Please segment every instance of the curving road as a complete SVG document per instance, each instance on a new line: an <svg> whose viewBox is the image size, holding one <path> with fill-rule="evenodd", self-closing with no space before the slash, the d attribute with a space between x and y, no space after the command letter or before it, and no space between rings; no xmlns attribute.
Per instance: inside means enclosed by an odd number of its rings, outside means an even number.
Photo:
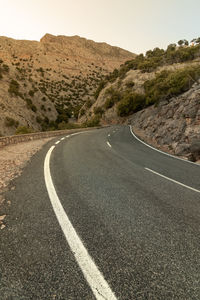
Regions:
<svg viewBox="0 0 200 300"><path fill-rule="evenodd" d="M13 204L7 210L8 214L6 228L0 232L0 299L61 299L137 299L163 299L200 300L200 166L171 157L149 148L134 137L128 126L113 126L106 128L64 137L50 142L34 157L24 171L21 177L13 182L16 188L7 192L6 197Z"/></svg>

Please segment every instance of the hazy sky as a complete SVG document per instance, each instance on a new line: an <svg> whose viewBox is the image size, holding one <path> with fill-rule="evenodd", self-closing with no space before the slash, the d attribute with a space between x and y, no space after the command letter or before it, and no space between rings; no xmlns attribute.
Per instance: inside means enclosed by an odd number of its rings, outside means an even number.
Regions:
<svg viewBox="0 0 200 300"><path fill-rule="evenodd" d="M78 35L99 42L106 42L112 45L118 46L136 53L146 52L146 50L155 48L156 46L166 48L167 45L180 39L185 38L190 41L193 38L200 36L200 0L0 0L0 35L20 39L39 40L46 33L50 33L56 35Z"/></svg>

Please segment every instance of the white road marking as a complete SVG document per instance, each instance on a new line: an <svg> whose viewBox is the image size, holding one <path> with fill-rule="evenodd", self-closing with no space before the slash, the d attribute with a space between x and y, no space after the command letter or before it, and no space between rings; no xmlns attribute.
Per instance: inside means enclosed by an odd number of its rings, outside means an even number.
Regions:
<svg viewBox="0 0 200 300"><path fill-rule="evenodd" d="M157 175L166 179L182 186L198 193L200 193L200 190L198 190L186 185L175 180L165 176L152 170L148 168L144 168L147 170Z"/></svg>
<svg viewBox="0 0 200 300"><path fill-rule="evenodd" d="M107 141L107 145L111 148L112 147L110 143Z"/></svg>
<svg viewBox="0 0 200 300"><path fill-rule="evenodd" d="M98 269L93 260L84 246L81 240L75 230L63 208L55 189L53 183L50 171L50 160L51 154L55 146L52 146L47 153L44 164L44 174L46 186L51 203L54 211L67 241L74 255L76 260L84 275L84 276L88 283L93 293L97 300L117 300L117 299L106 281L101 273Z"/></svg>
<svg viewBox="0 0 200 300"><path fill-rule="evenodd" d="M108 134L108 137L110 137L110 134Z"/></svg>
<svg viewBox="0 0 200 300"><path fill-rule="evenodd" d="M131 133L134 137L136 139L140 142L147 146L148 147L156 151L168 156L176 159L181 160L188 163L198 166L200 166L200 164L195 163L179 157L172 155L163 151L157 149L141 140L133 133L131 125L129 125Z"/></svg>
<svg viewBox="0 0 200 300"><path fill-rule="evenodd" d="M62 138L60 139L63 140L66 138L64 137Z"/></svg>
<svg viewBox="0 0 200 300"><path fill-rule="evenodd" d="M70 137L70 135L67 135L66 138Z"/></svg>
<svg viewBox="0 0 200 300"><path fill-rule="evenodd" d="M55 143L55 144L59 144L60 142L60 140Z"/></svg>

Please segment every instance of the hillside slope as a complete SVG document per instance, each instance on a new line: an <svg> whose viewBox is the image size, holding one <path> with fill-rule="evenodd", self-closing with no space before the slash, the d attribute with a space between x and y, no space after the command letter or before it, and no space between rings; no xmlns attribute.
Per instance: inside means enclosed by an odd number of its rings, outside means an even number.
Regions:
<svg viewBox="0 0 200 300"><path fill-rule="evenodd" d="M131 124L140 136L145 140L159 148L195 161L200 159L200 52L200 44L195 46L181 47L174 47L172 51L170 44L166 51L156 48L153 53L148 51L145 57L141 55L136 57L133 61L127 62L109 76L107 81L100 85L96 92L97 97L93 105L89 108L85 107L85 114L79 118L80 122L93 122L99 120L102 124L127 123Z"/></svg>
<svg viewBox="0 0 200 300"><path fill-rule="evenodd" d="M39 42L35 41L16 40L5 37L0 37L0 134L5 135L14 134L18 126L24 126L39 130L54 129L59 123L66 122L71 117L76 117L81 106L92 97L94 92L100 80L127 60L134 58L134 54L120 48L111 46L105 43L99 43L76 36L70 37L46 34Z"/></svg>

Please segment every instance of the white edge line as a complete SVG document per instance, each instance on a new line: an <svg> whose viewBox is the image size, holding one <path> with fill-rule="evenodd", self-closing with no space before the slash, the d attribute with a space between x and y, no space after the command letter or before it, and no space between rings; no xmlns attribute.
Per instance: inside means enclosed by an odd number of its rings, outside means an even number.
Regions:
<svg viewBox="0 0 200 300"><path fill-rule="evenodd" d="M66 138L64 137L62 138L60 139L63 140Z"/></svg>
<svg viewBox="0 0 200 300"><path fill-rule="evenodd" d="M141 140L133 133L132 127L133 126L129 125L131 133L134 137L135 138L142 143L148 147L156 151L168 156L182 161L198 166L200 166L200 164L197 164L193 162L187 160L176 156L157 149Z"/></svg>
<svg viewBox="0 0 200 300"><path fill-rule="evenodd" d="M60 225L67 241L74 255L76 260L84 275L84 276L97 300L101 300L105 299L112 300L117 300L117 299L106 281L101 273L98 269L93 260L90 256L87 250L84 246L75 230L72 225L67 215L64 210L55 190L52 179L50 171L50 160L51 154L55 146L52 146L48 151L45 158L44 165L44 174L45 182L49 197L54 211Z"/></svg>
<svg viewBox="0 0 200 300"><path fill-rule="evenodd" d="M55 143L56 145L60 143L60 140Z"/></svg>
<svg viewBox="0 0 200 300"><path fill-rule="evenodd" d="M198 190L186 185L175 180L165 176L161 174L150 169L145 167L145 169L155 174L168 180L180 185L189 189L198 193L200 193L200 190Z"/></svg>
<svg viewBox="0 0 200 300"><path fill-rule="evenodd" d="M110 143L107 141L107 145L111 148L112 147Z"/></svg>

